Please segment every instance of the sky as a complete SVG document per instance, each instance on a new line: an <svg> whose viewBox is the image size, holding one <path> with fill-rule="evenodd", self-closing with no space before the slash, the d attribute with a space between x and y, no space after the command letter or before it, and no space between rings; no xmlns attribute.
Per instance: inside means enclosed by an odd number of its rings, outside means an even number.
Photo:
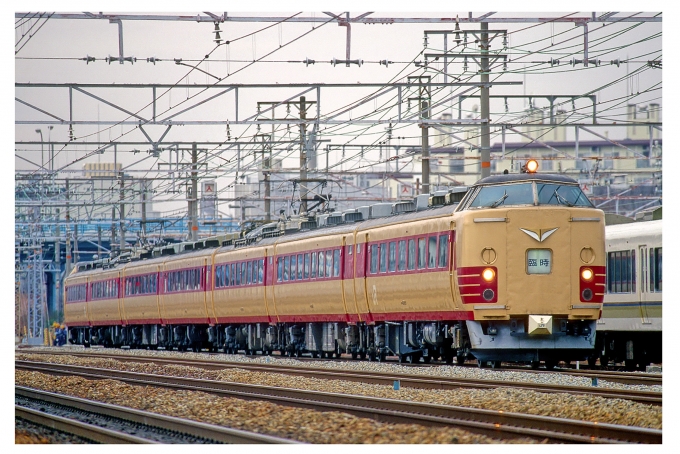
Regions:
<svg viewBox="0 0 680 454"><path fill-rule="evenodd" d="M15 82L127 84L198 84L231 83L244 84L327 83L354 84L347 88L323 89L321 97L322 115L352 107L337 119L389 119L397 116L393 103L394 92L358 106L360 99L377 91L359 84L405 82L408 76L430 75L435 82L443 82L443 65L433 64L427 73L413 63L423 61L424 30L452 30L453 24L351 25L351 59L362 59L363 65L331 65L332 58L345 59L346 31L319 11L340 7L332 4L315 12L301 8L278 13L270 8L229 13L234 16L253 15L299 16L319 18L317 23L220 23L221 37L231 44L214 45L213 23L154 21L123 21L124 56L136 57L136 63L105 62L106 57L118 55L118 26L105 20L67 20L29 21L15 28L15 40L21 48L15 57ZM571 24L491 23L490 30L508 30L508 49L504 50L500 36L492 41L492 50L508 56L507 71L496 63L490 80L518 84L492 87L491 95L597 95L603 122L624 120L626 103L661 103L661 70L645 68L645 61L661 56L661 24L589 25L589 57L602 61L598 67L567 64L573 58L583 58L583 30ZM271 132L271 126L210 126L174 126L168 130L164 140L225 142L210 149L210 165L222 191L235 181L236 154L227 139L249 140L254 134ZM77 125L73 132L79 145L55 146L54 166L74 175L85 162L113 162L112 148L83 160L96 149L95 141L146 140L137 126L119 125ZM322 127L318 138L334 144L376 144L387 139L387 124L345 125ZM67 89L16 88L16 97L62 118L69 117ZM143 118L151 117L150 89L90 91ZM276 102L301 93L299 88L242 89L239 94L239 118L255 115L258 102ZM118 122L130 116L82 94L74 94L74 119ZM173 114L218 92L176 88L159 96L156 106L158 116ZM180 116L176 120L235 120L233 91ZM156 173L138 173L169 159L169 151L156 159L147 153L151 145L120 147L114 159L132 167L136 176L153 177ZM386 156L375 150L353 160L356 152L332 153L328 158L333 171L383 169ZM492 122L520 122L529 106L528 99L491 100ZM40 127L44 139L67 141L70 133L68 125L56 125L50 132L46 125L16 125L15 141L36 141L41 137L35 130ZM370 17L467 17L467 11L448 11L435 1L427 10L399 11L378 8ZM37 165L50 159L41 145L16 145L15 170L34 171ZM590 101L564 98L556 100L569 115L569 122L589 121ZM416 125L394 127L392 144L419 145L420 131ZM449 74L463 82L477 82L476 63L470 60L466 71L459 59L449 64ZM16 120L49 120L48 116L15 102ZM285 168L299 168L298 147L278 152ZM478 100L470 99L462 104L462 116L478 117ZM297 141L297 127L278 127L276 138ZM166 126L148 124L143 130L155 141L166 133ZM426 52L443 52L442 35L430 35ZM556 18L559 14L527 12L497 13L495 17L532 17L544 15ZM241 173L255 177L254 156L247 156L240 162ZM447 112L457 117L456 105L447 101L433 110L433 118ZM469 88L443 89L432 95L435 103ZM616 140L625 138L625 127L596 130ZM153 208L165 212L183 204L160 204ZM547 107L547 101L540 97L532 100L532 107ZM297 115L294 106L290 113L280 106L276 116ZM479 24L462 24L462 30L479 29ZM507 134L506 142L518 142L520 136ZM497 143L502 139L497 129L490 142ZM615 59L632 61L628 64L610 65ZM574 128L568 128L567 139L574 139ZM365 9L350 9L353 18ZM561 65L549 66L550 59L560 60ZM582 131L580 140L595 138ZM135 11L118 7L110 12ZM305 59L316 60L315 64L303 65ZM29 41L20 35L35 33ZM315 92L308 93L308 100L315 100ZM220 10L203 8L219 15ZM450 35L448 48L455 46ZM146 60L151 58L160 59L154 64ZM96 60L86 63L87 56Z"/></svg>

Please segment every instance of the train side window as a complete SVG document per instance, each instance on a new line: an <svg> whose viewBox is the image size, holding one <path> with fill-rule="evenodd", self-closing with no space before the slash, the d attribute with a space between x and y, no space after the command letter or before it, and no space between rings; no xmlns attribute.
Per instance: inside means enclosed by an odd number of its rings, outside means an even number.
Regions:
<svg viewBox="0 0 680 454"><path fill-rule="evenodd" d="M370 273L373 274L377 273L378 269L378 262L379 258L378 251L378 245L373 243L370 247Z"/></svg>
<svg viewBox="0 0 680 454"><path fill-rule="evenodd" d="M416 249L415 240L413 239L409 239L408 242L408 256L407 258L408 270L414 270L415 268Z"/></svg>
<svg viewBox="0 0 680 454"><path fill-rule="evenodd" d="M327 250L329 251L326 251L326 271L325 276L329 278L332 277L333 267L333 255L331 250Z"/></svg>
<svg viewBox="0 0 680 454"><path fill-rule="evenodd" d="M297 278L297 257L296 255L292 255L290 259L290 280L294 282Z"/></svg>
<svg viewBox="0 0 680 454"><path fill-rule="evenodd" d="M311 255L311 273L310 277L312 278L316 278L316 270L317 266L316 253L312 252Z"/></svg>
<svg viewBox="0 0 680 454"><path fill-rule="evenodd" d="M282 281L283 269L282 257L277 257L276 261L277 265L277 282L281 282Z"/></svg>
<svg viewBox="0 0 680 454"><path fill-rule="evenodd" d="M264 270L265 264L265 259L260 259L259 261L258 274L258 283L262 284L263 282L264 284L264 280L265 268Z"/></svg>
<svg viewBox="0 0 680 454"><path fill-rule="evenodd" d="M241 285L246 285L247 271L247 267L246 262L241 262Z"/></svg>
<svg viewBox="0 0 680 454"><path fill-rule="evenodd" d="M607 275L608 289L608 293L630 293L636 291L635 279L636 275L635 270L635 250L623 251L609 252L608 257Z"/></svg>
<svg viewBox="0 0 680 454"><path fill-rule="evenodd" d="M220 265L221 266L216 266L215 271L215 288L218 288L222 286L222 266Z"/></svg>
<svg viewBox="0 0 680 454"><path fill-rule="evenodd" d="M333 252L333 276L336 277L340 276L340 250L336 248Z"/></svg>
<svg viewBox="0 0 680 454"><path fill-rule="evenodd" d="M230 286L235 286L236 284L236 264L232 263L228 266L230 266Z"/></svg>
<svg viewBox="0 0 680 454"><path fill-rule="evenodd" d="M418 269L425 269L427 256L426 255L427 243L426 245L426 240L424 237L418 239Z"/></svg>
<svg viewBox="0 0 680 454"><path fill-rule="evenodd" d="M436 267L437 259L437 236L429 236L428 253L428 263L427 267L431 269Z"/></svg>
<svg viewBox="0 0 680 454"><path fill-rule="evenodd" d="M224 271L224 286L227 287L231 285L231 268L230 264L225 264L227 265L223 265Z"/></svg>
<svg viewBox="0 0 680 454"><path fill-rule="evenodd" d="M448 234L444 234L439 236L439 246L438 259L439 257L438 266L441 267L446 267L448 262Z"/></svg>
<svg viewBox="0 0 680 454"><path fill-rule="evenodd" d="M241 284L241 270L240 263L236 263L235 266L235 285L238 286Z"/></svg>
<svg viewBox="0 0 680 454"><path fill-rule="evenodd" d="M297 279L302 281L303 277L304 265L304 259L302 254L298 254L297 259L297 264L298 262L297 269Z"/></svg>
<svg viewBox="0 0 680 454"><path fill-rule="evenodd" d="M628 291L632 292L636 292L636 279L635 250L630 250L631 256L631 265L629 269L629 281L630 285Z"/></svg>
<svg viewBox="0 0 680 454"><path fill-rule="evenodd" d="M310 257L309 253L305 253L304 256L304 279L308 279L310 276Z"/></svg>
<svg viewBox="0 0 680 454"><path fill-rule="evenodd" d="M247 264L247 279L246 283L249 285L253 283L253 263L252 261L248 261Z"/></svg>
<svg viewBox="0 0 680 454"><path fill-rule="evenodd" d="M348 245L348 255L352 255L353 253L353 245Z"/></svg>
<svg viewBox="0 0 680 454"><path fill-rule="evenodd" d="M660 292L662 283L661 276L661 248L649 248L649 292Z"/></svg>
<svg viewBox="0 0 680 454"><path fill-rule="evenodd" d="M401 239L398 243L398 262L397 267L398 271L405 271L406 267L406 241Z"/></svg>
<svg viewBox="0 0 680 454"><path fill-rule="evenodd" d="M285 282L289 280L290 259L290 256L286 256L284 259L283 274L283 281Z"/></svg>
<svg viewBox="0 0 680 454"><path fill-rule="evenodd" d="M380 272L382 273L386 272L387 268L387 243L381 243L379 247L380 257L379 264Z"/></svg>
<svg viewBox="0 0 680 454"><path fill-rule="evenodd" d="M396 243L397 242L393 241L389 243L388 265L388 272L392 272L396 271Z"/></svg>
<svg viewBox="0 0 680 454"><path fill-rule="evenodd" d="M319 252L318 253L318 277L320 278L324 277L325 261L325 251L321 251Z"/></svg>
<svg viewBox="0 0 680 454"><path fill-rule="evenodd" d="M662 248L654 248L654 258L653 260L655 268L654 289L655 291L660 292L662 291Z"/></svg>

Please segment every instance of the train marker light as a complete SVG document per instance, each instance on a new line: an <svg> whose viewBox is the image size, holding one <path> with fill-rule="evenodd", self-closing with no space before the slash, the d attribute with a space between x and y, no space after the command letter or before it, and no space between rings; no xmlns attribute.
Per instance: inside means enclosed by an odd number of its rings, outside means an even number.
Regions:
<svg viewBox="0 0 680 454"><path fill-rule="evenodd" d="M538 162L532 159L526 162L525 168L527 173L534 173L537 171L538 167Z"/></svg>
<svg viewBox="0 0 680 454"><path fill-rule="evenodd" d="M491 268L485 268L482 273L482 277L485 281L490 282L495 278L495 271Z"/></svg>
<svg viewBox="0 0 680 454"><path fill-rule="evenodd" d="M584 268L581 272L581 277L583 280L588 282L592 280L594 275L592 270L589 268Z"/></svg>

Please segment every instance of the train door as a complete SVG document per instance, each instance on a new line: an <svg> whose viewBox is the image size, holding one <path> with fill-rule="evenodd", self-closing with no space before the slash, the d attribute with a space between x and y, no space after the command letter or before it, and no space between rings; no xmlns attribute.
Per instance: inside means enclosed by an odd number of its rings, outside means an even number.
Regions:
<svg viewBox="0 0 680 454"><path fill-rule="evenodd" d="M212 266L208 262L208 258L203 259L200 288L202 288L203 303L206 319L210 320L208 321L214 320L214 310L211 314L210 308L212 307L210 299L211 292L210 287L212 283L211 274L212 270Z"/></svg>
<svg viewBox="0 0 680 454"><path fill-rule="evenodd" d="M266 291L267 313L271 322L278 322L279 320L276 304L275 291L275 286L277 271L276 256L276 245L267 247L266 251L265 280Z"/></svg>
<svg viewBox="0 0 680 454"><path fill-rule="evenodd" d="M369 236L366 232L364 243L357 241L355 245L355 270L354 287L357 304L357 309L360 314L366 314L367 319L364 321L370 321L371 319L369 312L368 301L368 295L366 285L366 278Z"/></svg>
<svg viewBox="0 0 680 454"><path fill-rule="evenodd" d="M649 271L649 267L647 249L647 245L641 245L638 247L639 259L638 258L639 266L639 283L637 291L641 320L642 324L651 324L647 310L647 302L649 295L650 288Z"/></svg>
<svg viewBox="0 0 680 454"><path fill-rule="evenodd" d="M278 321L276 315L271 312L274 312L273 292L273 288L275 269L273 257L273 249L265 248L264 255L264 277L263 294L266 312L270 323Z"/></svg>
<svg viewBox="0 0 680 454"><path fill-rule="evenodd" d="M353 281L354 273L354 250L353 239L347 236L343 236L342 245L341 262L342 260L341 273L341 277L343 297L343 301L346 314L351 316L349 320L351 320L357 315L356 304L354 296L354 285Z"/></svg>
<svg viewBox="0 0 680 454"><path fill-rule="evenodd" d="M450 234L449 255L449 259L448 268L450 276L450 286L452 299L454 307L458 307L459 306L457 298L457 294L456 290L457 284L457 278L455 274L456 270L456 236L455 223L451 222Z"/></svg>

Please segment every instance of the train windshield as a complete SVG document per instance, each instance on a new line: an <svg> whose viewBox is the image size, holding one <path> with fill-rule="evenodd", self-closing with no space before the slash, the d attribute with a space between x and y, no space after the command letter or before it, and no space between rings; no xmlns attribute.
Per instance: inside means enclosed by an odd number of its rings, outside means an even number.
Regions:
<svg viewBox="0 0 680 454"><path fill-rule="evenodd" d="M520 205L560 205L572 207L589 207L593 206L578 185L541 182L525 182L523 183L483 186L478 191L466 208L493 208L501 206Z"/></svg>
<svg viewBox="0 0 680 454"><path fill-rule="evenodd" d="M571 206L592 207L591 203L583 193L579 187L575 185L568 185L552 183L537 183L538 201L540 205L560 205Z"/></svg>
<svg viewBox="0 0 680 454"><path fill-rule="evenodd" d="M491 186L485 186L481 188L470 204L468 208L493 208L504 205L534 205L533 183L520 183L518 184L510 184Z"/></svg>

